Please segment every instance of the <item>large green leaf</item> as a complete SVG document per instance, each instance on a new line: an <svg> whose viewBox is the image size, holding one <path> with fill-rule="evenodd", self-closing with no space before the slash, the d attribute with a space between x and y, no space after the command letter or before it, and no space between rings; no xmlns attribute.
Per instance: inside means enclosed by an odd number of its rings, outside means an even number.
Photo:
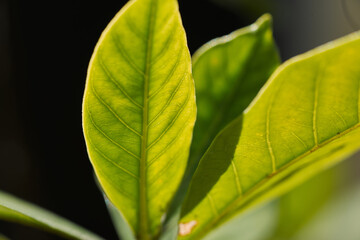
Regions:
<svg viewBox="0 0 360 240"><path fill-rule="evenodd" d="M290 60L279 68L275 72L248 109L218 135L201 161L192 181L183 210L182 226L190 228L180 238L198 239L236 214L251 206L280 194L325 168L347 157L360 147L359 109L360 79L360 33L355 33Z"/></svg>
<svg viewBox="0 0 360 240"><path fill-rule="evenodd" d="M0 219L10 221L27 225L39 228L48 231L52 232L65 237L73 239L77 239L98 240L103 239L95 234L65 219L34 205L19 199L4 192L0 192Z"/></svg>
<svg viewBox="0 0 360 240"><path fill-rule="evenodd" d="M198 108L197 119L194 130L194 139L191 148L191 158L196 164L219 131L243 112L275 69L280 65L280 59L272 36L271 21L271 16L267 14L261 17L253 24L249 26L238 30L228 35L213 40L201 47L193 56L193 75L195 80L196 90L196 100Z"/></svg>
<svg viewBox="0 0 360 240"><path fill-rule="evenodd" d="M89 66L83 106L83 127L89 155L99 181L110 200L122 213L138 237L142 239L152 238L158 233L161 219L185 171L196 113L194 84L191 73L191 60L176 0L133 0L128 3L115 17L103 33L96 47Z"/></svg>

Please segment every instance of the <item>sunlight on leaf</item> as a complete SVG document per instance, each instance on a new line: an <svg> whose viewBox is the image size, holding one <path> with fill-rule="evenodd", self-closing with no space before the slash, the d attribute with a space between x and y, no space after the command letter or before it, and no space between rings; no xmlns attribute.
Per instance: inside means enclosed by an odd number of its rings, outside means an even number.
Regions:
<svg viewBox="0 0 360 240"><path fill-rule="evenodd" d="M202 159L191 184L187 199L183 208L183 216L181 223L196 220L198 224L189 235L182 237L188 239L199 239L236 214L260 202L271 199L312 176L318 172L342 160L360 148L359 110L360 80L360 33L355 33L292 59L278 68L248 109L234 122L224 129L214 141ZM236 147L232 152L231 146L234 138L237 138ZM219 175L219 167L223 171Z"/></svg>
<svg viewBox="0 0 360 240"><path fill-rule="evenodd" d="M133 0L128 3L115 17L104 31L96 47L89 66L83 108L83 127L90 159L103 190L115 207L120 210L138 238L145 239L154 238L160 231L161 219L182 178L187 162L196 112L194 86L191 70L191 60L176 0Z"/></svg>

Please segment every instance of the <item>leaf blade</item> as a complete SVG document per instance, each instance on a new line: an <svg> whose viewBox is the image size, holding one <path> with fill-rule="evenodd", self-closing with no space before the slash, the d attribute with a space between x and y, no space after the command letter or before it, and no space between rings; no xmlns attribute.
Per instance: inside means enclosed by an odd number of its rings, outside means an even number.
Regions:
<svg viewBox="0 0 360 240"><path fill-rule="evenodd" d="M74 239L90 239L97 240L104 239L85 229L80 226L50 212L32 204L24 201L13 196L7 193L0 191L0 219L8 221L15 222L35 227L54 233L61 236L65 236Z"/></svg>
<svg viewBox="0 0 360 240"><path fill-rule="evenodd" d="M195 119L195 100L190 58L176 0L132 0L115 17L103 33L98 43L89 66L87 82L84 96L83 113L84 133L90 158L102 188L111 201L124 215L137 235L146 239L154 236L159 232L160 220L182 177L185 167Z"/></svg>
<svg viewBox="0 0 360 240"><path fill-rule="evenodd" d="M225 36L213 40L207 43L196 52L193 57L193 73L195 81L198 110L197 122L194 129L194 139L191 149L191 155L192 161L199 160L218 132L245 110L260 89L273 72L280 64L280 58L272 36L272 19L269 14L265 14L253 24L247 27L239 29Z"/></svg>
<svg viewBox="0 0 360 240"><path fill-rule="evenodd" d="M342 160L354 152L360 147L359 108L358 102L359 98L360 71L358 66L360 47L360 40L359 33L355 33L349 36L313 50L303 55L296 57L283 65L274 73L269 81L250 106L241 117L217 137L202 160L196 173L184 208L182 222L186 222L196 219L198 224L191 234L182 237L186 239L196 239L228 219L233 213L241 211L250 206L277 196L325 168ZM227 170L206 187L211 189L200 196L195 192L207 184L200 178L205 174L209 175L216 174L216 160L221 163L226 159L221 159L221 145L227 145L226 137L239 136L236 148L226 160L228 166L221 166ZM230 166L232 161L240 172L238 175L242 186L242 193L237 192L234 181L235 176ZM205 211L211 207L207 199L209 194L217 205L219 214L210 214ZM233 132L234 127L241 129Z"/></svg>

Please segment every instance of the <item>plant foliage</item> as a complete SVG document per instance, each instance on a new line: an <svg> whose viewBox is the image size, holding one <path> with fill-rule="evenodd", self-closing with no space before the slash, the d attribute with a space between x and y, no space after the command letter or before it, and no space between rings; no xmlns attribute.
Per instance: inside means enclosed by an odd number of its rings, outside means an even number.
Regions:
<svg viewBox="0 0 360 240"><path fill-rule="evenodd" d="M360 33L354 33L281 63L272 35L271 16L264 15L252 25L211 41L198 50L191 60L176 0L131 0L113 19L102 34L89 64L83 103L83 129L90 159L116 229L123 239L237 239L241 236L251 239L270 239L277 234L294 234L277 229L273 220L280 210L283 224L287 217L273 200L311 177L348 157L360 148ZM0 218L43 228L71 238L84 239L99 239L101 238L61 218L6 194L0 193ZM298 222L304 222L309 216L298 214ZM316 191L315 184L308 192Z"/></svg>

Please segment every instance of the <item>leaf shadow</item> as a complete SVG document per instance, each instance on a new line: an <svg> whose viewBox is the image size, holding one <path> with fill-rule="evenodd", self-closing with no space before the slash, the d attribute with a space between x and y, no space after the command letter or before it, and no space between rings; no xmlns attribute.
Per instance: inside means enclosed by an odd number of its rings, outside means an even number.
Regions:
<svg viewBox="0 0 360 240"><path fill-rule="evenodd" d="M233 159L239 139L241 135L243 120L243 115L240 115L222 130L216 137L200 161L199 165L194 175L182 209L181 216L184 216L194 208L204 199L221 177L228 169Z"/></svg>

